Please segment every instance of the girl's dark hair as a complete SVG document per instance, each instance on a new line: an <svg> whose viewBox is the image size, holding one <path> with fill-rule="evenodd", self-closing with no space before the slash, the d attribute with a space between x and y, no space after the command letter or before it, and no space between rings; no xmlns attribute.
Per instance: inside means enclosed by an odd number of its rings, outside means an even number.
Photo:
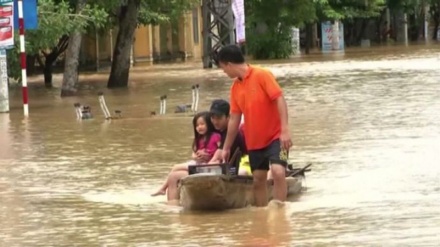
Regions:
<svg viewBox="0 0 440 247"><path fill-rule="evenodd" d="M195 153L198 150L199 146L199 141L203 138L205 137L205 146L207 145L211 137L211 136L215 131L214 125L212 123L210 118L211 114L207 111L205 111L196 114L193 119L193 123L194 137L192 148ZM207 127L207 131L205 135L203 136L198 133L196 129L197 124L197 120L201 117L203 118L205 122Z"/></svg>

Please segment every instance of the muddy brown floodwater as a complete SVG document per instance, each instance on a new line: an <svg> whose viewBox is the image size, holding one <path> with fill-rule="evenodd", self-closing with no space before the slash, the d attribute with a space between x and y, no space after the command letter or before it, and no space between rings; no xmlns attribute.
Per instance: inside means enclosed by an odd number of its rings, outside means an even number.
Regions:
<svg viewBox="0 0 440 247"><path fill-rule="evenodd" d="M177 65L159 65L155 67L134 69L129 89L105 90L106 73L82 76L80 96L73 98L59 99L59 89L48 90L38 84L30 85L30 118L23 121L20 88L11 89L11 114L0 114L0 246L137 246L362 246L438 246L440 241L440 49L438 45L411 48L362 50L344 55L332 55L265 64L279 79L289 105L290 123L294 144L290 160L298 167L312 161L313 167L306 180L307 191L282 210L254 208L218 213L182 213L180 208L166 205L164 197L152 198L148 195L157 188L172 165L190 159L191 117L177 116L171 113L164 117L150 118L150 112L159 108L159 95L168 94L168 113L178 104L191 103L191 85L198 83L201 87L200 109L208 108L211 100L218 97L227 98L230 81L218 70L202 70L200 62ZM103 90L110 110L122 110L123 120L105 121L99 107L97 92ZM76 101L90 105L95 116L94 120L77 122L73 106Z"/></svg>

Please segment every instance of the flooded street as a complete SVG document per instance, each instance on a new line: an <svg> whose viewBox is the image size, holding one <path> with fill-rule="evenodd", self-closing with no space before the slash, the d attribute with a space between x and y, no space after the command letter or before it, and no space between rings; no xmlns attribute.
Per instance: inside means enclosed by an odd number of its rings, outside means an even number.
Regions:
<svg viewBox="0 0 440 247"><path fill-rule="evenodd" d="M440 50L438 46L387 52L381 51L351 55L331 55L321 58L266 64L279 79L289 106L290 124L294 146L291 152L291 161L297 166L314 163L306 181L307 190L283 209L253 208L217 213L189 213L165 204L166 197L149 197L159 186L173 164L190 159L192 136L191 117L172 113L176 105L191 103L191 85L200 84L200 109L207 109L212 99L220 97L227 98L231 81L219 70L201 70L201 63L150 67L144 71L135 67L129 89L107 90L104 75L85 75L79 97L60 99L58 89L46 89L40 84L30 85L30 119L23 120L20 88L11 89L11 114L0 114L0 247L61 246L357 246L438 246L440 242ZM104 121L97 97L98 91L103 91L110 111L121 110L123 119ZM94 120L77 122L73 105L76 101L91 106ZM168 116L149 117L151 111L159 112L159 95L168 95Z"/></svg>

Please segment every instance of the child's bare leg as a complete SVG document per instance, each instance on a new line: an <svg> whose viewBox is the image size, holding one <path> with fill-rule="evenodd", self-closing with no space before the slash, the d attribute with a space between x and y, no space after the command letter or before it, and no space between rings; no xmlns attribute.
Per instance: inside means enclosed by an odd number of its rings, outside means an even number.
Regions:
<svg viewBox="0 0 440 247"><path fill-rule="evenodd" d="M188 164L184 163L182 164L178 164L173 167L171 171L171 172L182 171L188 171Z"/></svg>
<svg viewBox="0 0 440 247"><path fill-rule="evenodd" d="M165 195L166 193L166 192L168 185L168 176L167 178L160 188L156 192L151 194L151 196Z"/></svg>
<svg viewBox="0 0 440 247"><path fill-rule="evenodd" d="M155 193L151 194L151 196L165 195L168 187L168 182L170 174L177 171L187 171L188 169L188 164L184 163L182 164L178 164L173 167L162 185Z"/></svg>

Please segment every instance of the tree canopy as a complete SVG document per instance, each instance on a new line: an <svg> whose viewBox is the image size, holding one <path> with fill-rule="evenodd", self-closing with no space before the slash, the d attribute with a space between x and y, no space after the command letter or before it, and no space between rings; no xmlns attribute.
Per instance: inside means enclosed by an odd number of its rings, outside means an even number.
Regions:
<svg viewBox="0 0 440 247"><path fill-rule="evenodd" d="M25 39L26 43L26 53L29 55L34 55L46 58L51 52L55 50L58 56L62 53L63 49L67 48L67 44L62 42L72 31L77 30L85 31L90 26L102 27L105 23L107 18L107 12L95 5L87 4L81 13L75 13L75 9L72 6L72 2L65 1L45 0L38 0L38 28L35 30L27 30ZM10 77L17 79L21 79L21 70L19 62L19 36L17 31L14 37L15 40L13 49L8 50L8 72Z"/></svg>

